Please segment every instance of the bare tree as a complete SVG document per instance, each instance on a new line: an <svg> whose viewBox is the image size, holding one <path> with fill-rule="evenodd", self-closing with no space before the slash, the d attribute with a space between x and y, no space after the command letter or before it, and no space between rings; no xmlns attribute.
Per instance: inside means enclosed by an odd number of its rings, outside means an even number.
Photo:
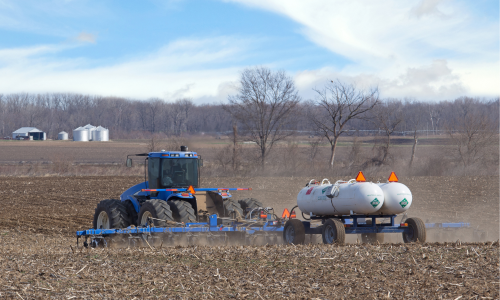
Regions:
<svg viewBox="0 0 500 300"><path fill-rule="evenodd" d="M266 157L276 142L284 139L294 133L290 130L293 123L292 115L296 110L297 105L300 101L293 79L287 76L284 71L273 72L267 68L261 67L260 68L246 69L241 75L239 92L237 95L228 97L229 105L225 105L224 109L230 113L243 127L250 139L256 143L260 149L260 160L262 169L264 169Z"/></svg>
<svg viewBox="0 0 500 300"><path fill-rule="evenodd" d="M238 137L238 133L236 124L233 124L233 136L232 143L233 141L232 158L232 165L233 171L236 171L239 167L239 158L238 153L239 155Z"/></svg>
<svg viewBox="0 0 500 300"><path fill-rule="evenodd" d="M379 105L373 110L371 112L371 119L374 124L380 129L385 136L384 144L379 148L382 153L381 154L382 157L376 162L380 165L386 163L389 156L389 152L391 144L391 136L398 127L403 120L402 105L401 101L397 100L388 100Z"/></svg>
<svg viewBox="0 0 500 300"><path fill-rule="evenodd" d="M378 88L374 88L368 91L364 91L357 88L351 84L346 84L336 80L329 83L322 89L315 89L318 95L317 99L312 102L312 108L308 111L309 118L312 122L316 130L320 131L330 144L331 150L329 163L331 168L333 168L335 154L339 137L348 130L347 124L354 119L362 118L363 114L372 109L378 104Z"/></svg>
<svg viewBox="0 0 500 300"><path fill-rule="evenodd" d="M465 174L468 167L482 159L488 151L490 146L498 142L498 124L490 118L488 113L481 105L481 100L464 97L466 98L456 99L453 106L453 118L446 124L447 132L452 141L455 146L455 154L462 164Z"/></svg>
<svg viewBox="0 0 500 300"><path fill-rule="evenodd" d="M424 122L424 117L426 113L425 109L422 103L415 101L407 101L404 106L403 117L405 125L405 128L409 129L412 133L413 137L413 144L409 166L411 168L413 164L416 152L419 137L420 137L419 131L420 127ZM434 128L434 123L432 124L433 128Z"/></svg>

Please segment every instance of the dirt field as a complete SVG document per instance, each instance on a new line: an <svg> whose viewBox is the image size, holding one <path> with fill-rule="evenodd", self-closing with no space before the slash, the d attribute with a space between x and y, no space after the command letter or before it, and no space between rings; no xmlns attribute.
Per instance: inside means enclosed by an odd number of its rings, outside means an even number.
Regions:
<svg viewBox="0 0 500 300"><path fill-rule="evenodd" d="M0 230L0 264L2 271L0 275L0 298L13 299L229 299L457 299L498 299L499 276L498 243L454 244L399 244L330 246L318 245L245 247L241 246L168 248L94 249L71 248L69 238L20 233L15 230Z"/></svg>
<svg viewBox="0 0 500 300"><path fill-rule="evenodd" d="M34 299L52 297L58 299L121 298L214 299L241 298L256 299L290 298L303 299L310 298L327 299L350 298L366 299L375 298L406 298L455 299L461 295L464 299L497 299L499 295L499 248L498 241L499 213L499 177L417 177L399 178L412 190L414 201L408 216L418 216L427 222L468 222L480 232L487 232L486 243L464 243L481 238L471 230L440 232L440 237L429 231L429 241L447 241L452 243L415 245L399 244L403 239L398 235L385 239L397 244L367 245L359 244L356 236L349 237L347 246L340 247L323 245L244 247L164 247L160 249L76 249L75 231L91 227L94 208L101 199L116 198L127 188L142 181L144 177L86 176L80 177L0 177L2 207L0 214L0 298ZM253 191L234 194L234 198L254 197L275 208L278 213L295 205L297 192L311 178L293 177L261 177L257 178L209 178L202 181L203 187L252 187ZM383 178L367 178L375 181Z"/></svg>

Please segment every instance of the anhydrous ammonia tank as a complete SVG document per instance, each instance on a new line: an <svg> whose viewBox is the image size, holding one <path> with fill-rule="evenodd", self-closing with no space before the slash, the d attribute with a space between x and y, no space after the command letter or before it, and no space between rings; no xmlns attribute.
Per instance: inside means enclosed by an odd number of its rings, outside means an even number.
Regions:
<svg viewBox="0 0 500 300"><path fill-rule="evenodd" d="M312 180L307 186L300 191L297 197L297 204L301 211L306 214L313 214L318 216L329 215L371 214L375 213L384 205L384 194L381 188L377 184L370 182L359 182L355 180L345 181L338 181L332 185L326 178L320 183Z"/></svg>
<svg viewBox="0 0 500 300"><path fill-rule="evenodd" d="M398 179L394 173L392 173L387 183L379 183L378 185L383 191L385 200L383 206L376 214L397 214L402 213L409 209L412 203L412 195L410 189L405 185L397 182Z"/></svg>

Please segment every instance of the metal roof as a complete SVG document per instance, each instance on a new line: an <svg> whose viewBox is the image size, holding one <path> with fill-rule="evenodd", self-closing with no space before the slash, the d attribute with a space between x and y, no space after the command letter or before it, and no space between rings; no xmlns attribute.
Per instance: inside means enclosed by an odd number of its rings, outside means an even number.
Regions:
<svg viewBox="0 0 500 300"><path fill-rule="evenodd" d="M14 133L21 133L38 132L44 132L34 127L23 127L13 132Z"/></svg>

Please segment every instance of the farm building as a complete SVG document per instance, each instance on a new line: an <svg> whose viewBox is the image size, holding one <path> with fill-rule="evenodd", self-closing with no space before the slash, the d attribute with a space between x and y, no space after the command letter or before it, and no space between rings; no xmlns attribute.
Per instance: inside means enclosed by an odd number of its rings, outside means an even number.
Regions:
<svg viewBox="0 0 500 300"><path fill-rule="evenodd" d="M12 135L13 139L20 139L20 138L36 140L46 140L46 133L34 127L23 127L13 132Z"/></svg>

